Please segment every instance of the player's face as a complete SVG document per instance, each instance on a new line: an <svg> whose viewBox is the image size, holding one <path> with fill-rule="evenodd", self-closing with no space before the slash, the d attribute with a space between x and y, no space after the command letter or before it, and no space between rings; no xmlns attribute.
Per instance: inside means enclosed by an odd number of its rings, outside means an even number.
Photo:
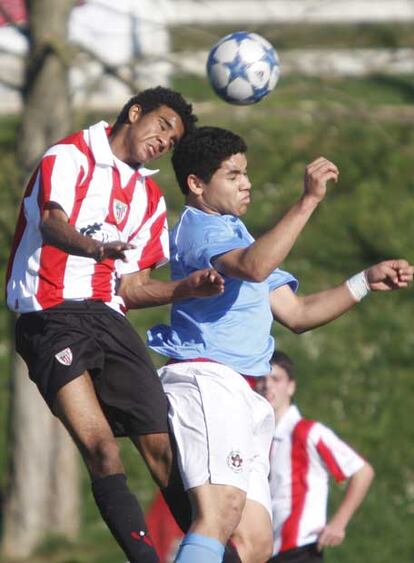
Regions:
<svg viewBox="0 0 414 563"><path fill-rule="evenodd" d="M273 364L271 373L267 376L259 379L259 380L255 389L269 401L276 412L281 409L285 409L289 406L295 390L295 385L294 381L290 380L285 370L281 367Z"/></svg>
<svg viewBox="0 0 414 563"><path fill-rule="evenodd" d="M184 126L180 117L176 112L167 106L162 106L148 113L143 114L139 105L134 105L130 110L129 116L130 120L130 124L126 130L124 147L126 151L127 160L125 160L129 165L145 164L159 158L171 150L184 134Z"/></svg>
<svg viewBox="0 0 414 563"><path fill-rule="evenodd" d="M250 196L251 184L247 172L247 160L245 154L239 153L222 162L220 167L214 174L208 184L203 184L203 191L201 196L203 207L206 211L221 214L229 214L237 216L243 215L246 211L250 202Z"/></svg>

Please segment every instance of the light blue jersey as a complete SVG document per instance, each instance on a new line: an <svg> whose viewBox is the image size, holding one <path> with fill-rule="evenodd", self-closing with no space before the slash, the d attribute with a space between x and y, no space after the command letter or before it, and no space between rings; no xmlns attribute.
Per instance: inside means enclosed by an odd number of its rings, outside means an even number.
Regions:
<svg viewBox="0 0 414 563"><path fill-rule="evenodd" d="M225 364L241 374L256 376L266 375L270 370L269 361L274 349L274 340L270 334L273 319L269 299L269 292L287 283L296 292L298 281L289 273L277 269L263 282L249 282L225 276L225 289L223 294L203 299L197 298L182 300L172 305L171 326L157 325L148 332L148 343L151 349L170 358L181 359L205 358ZM251 245L254 240L240 219L232 215L219 215L209 214L187 205L179 221L170 234L170 247L172 280L180 279L199 269L212 267L214 258L229 251Z"/></svg>

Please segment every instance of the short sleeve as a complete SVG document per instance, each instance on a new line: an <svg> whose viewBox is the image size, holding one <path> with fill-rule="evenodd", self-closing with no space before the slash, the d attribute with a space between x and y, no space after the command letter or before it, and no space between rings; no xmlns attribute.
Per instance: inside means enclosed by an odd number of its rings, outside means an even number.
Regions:
<svg viewBox="0 0 414 563"><path fill-rule="evenodd" d="M329 472L335 479L338 482L346 480L362 468L365 463L362 457L358 454L347 444L336 435L332 430L317 422L312 436L314 445L318 454Z"/></svg>
<svg viewBox="0 0 414 563"><path fill-rule="evenodd" d="M198 268L204 268L213 267L214 258L238 248L245 248L248 244L237 231L233 231L226 223L219 218L215 217L212 222L206 222L201 230L198 230L198 236L192 241L190 253Z"/></svg>
<svg viewBox="0 0 414 563"><path fill-rule="evenodd" d="M75 201L77 187L84 176L87 165L85 157L72 145L56 145L49 150L42 159L39 167L40 175L40 211L43 212L45 205L50 202L55 202L61 207L70 219Z"/></svg>
<svg viewBox="0 0 414 563"><path fill-rule="evenodd" d="M275 290L284 285L289 285L292 291L296 292L299 284L297 279L291 274L278 268L277 267L270 275L267 280L269 287L269 291Z"/></svg>

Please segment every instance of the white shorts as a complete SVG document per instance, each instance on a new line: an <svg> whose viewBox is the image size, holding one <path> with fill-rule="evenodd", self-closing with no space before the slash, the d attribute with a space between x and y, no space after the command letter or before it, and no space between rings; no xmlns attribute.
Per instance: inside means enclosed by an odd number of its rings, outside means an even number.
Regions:
<svg viewBox="0 0 414 563"><path fill-rule="evenodd" d="M270 491L268 483L270 447L275 425L273 410L268 401L252 390L246 380L239 374L227 366L212 362L180 362L165 366L158 371L169 402L169 420L177 442L179 467L186 491L210 481L214 484L231 485L241 489L247 493L247 498L262 503L271 515Z"/></svg>

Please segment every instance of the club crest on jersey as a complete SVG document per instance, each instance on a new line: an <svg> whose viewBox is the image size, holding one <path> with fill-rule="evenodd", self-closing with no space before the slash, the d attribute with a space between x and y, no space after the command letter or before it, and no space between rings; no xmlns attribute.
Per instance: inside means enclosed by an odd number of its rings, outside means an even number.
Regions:
<svg viewBox="0 0 414 563"><path fill-rule="evenodd" d="M113 211L115 219L117 224L119 224L122 222L126 215L127 209L127 204L117 199L114 199L113 204Z"/></svg>
<svg viewBox="0 0 414 563"><path fill-rule="evenodd" d="M54 355L56 356L55 357L62 365L69 366L72 364L73 357L71 349L68 347Z"/></svg>
<svg viewBox="0 0 414 563"><path fill-rule="evenodd" d="M227 464L230 468L232 470L237 473L242 471L243 469L243 459L240 454L240 451L236 450L237 451L231 451L227 457Z"/></svg>

